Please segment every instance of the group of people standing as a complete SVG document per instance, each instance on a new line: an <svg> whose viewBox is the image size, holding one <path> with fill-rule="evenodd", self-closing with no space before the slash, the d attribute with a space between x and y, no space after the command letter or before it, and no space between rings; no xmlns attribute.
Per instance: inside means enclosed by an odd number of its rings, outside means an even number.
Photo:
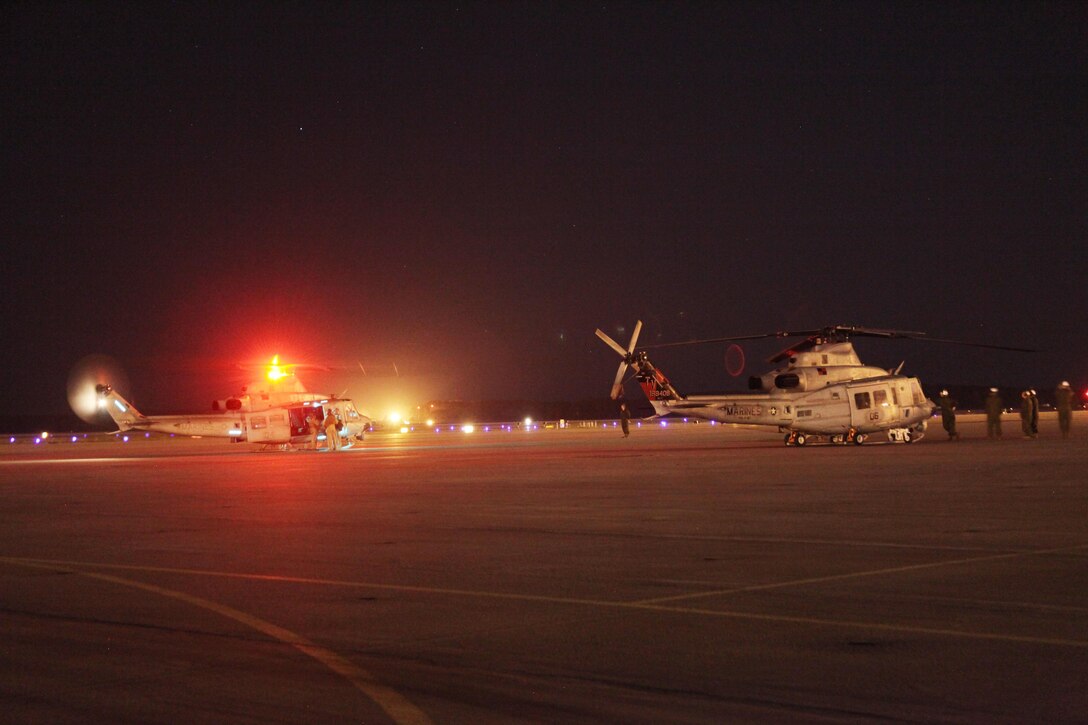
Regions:
<svg viewBox="0 0 1088 725"><path fill-rule="evenodd" d="M1036 390L1024 390L1021 394L1020 416L1022 432L1025 439L1036 439L1038 435L1039 402ZM1068 438L1070 433L1073 403L1073 391L1068 381L1063 381L1055 391L1055 407L1058 413L1058 420L1062 438ZM1001 419L1004 404L997 388L991 388L986 400L987 434L990 439L998 439L1002 438Z"/></svg>
<svg viewBox="0 0 1088 725"><path fill-rule="evenodd" d="M1033 440L1038 437L1039 402L1036 390L1024 390L1021 394L1020 418L1024 438ZM1055 392L1055 407L1058 413L1058 420L1062 438L1069 438L1071 424L1073 403L1073 391L1068 381L1062 381ZM1000 439L1002 435L1001 418L1004 411L1004 404L997 387L991 388L985 402L987 425L987 436L991 439ZM942 425L950 441L959 440L960 436L956 429L955 405L947 390L941 390L939 397L941 411Z"/></svg>
<svg viewBox="0 0 1088 725"><path fill-rule="evenodd" d="M326 450L331 451L341 450L343 446L339 431L339 422L332 410L328 409L323 420L318 421L317 416L312 413L307 416L306 420L311 436L311 450L318 450L319 436L322 429L326 432Z"/></svg>

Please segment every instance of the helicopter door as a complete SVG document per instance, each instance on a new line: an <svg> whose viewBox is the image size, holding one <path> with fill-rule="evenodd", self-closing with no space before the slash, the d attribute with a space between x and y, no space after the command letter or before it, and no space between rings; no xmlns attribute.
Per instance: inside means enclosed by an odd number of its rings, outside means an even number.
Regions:
<svg viewBox="0 0 1088 725"><path fill-rule="evenodd" d="M870 430L886 428L899 417L898 404L893 390L887 384L872 384L861 386L856 386L849 388L851 416L851 426L859 430Z"/></svg>

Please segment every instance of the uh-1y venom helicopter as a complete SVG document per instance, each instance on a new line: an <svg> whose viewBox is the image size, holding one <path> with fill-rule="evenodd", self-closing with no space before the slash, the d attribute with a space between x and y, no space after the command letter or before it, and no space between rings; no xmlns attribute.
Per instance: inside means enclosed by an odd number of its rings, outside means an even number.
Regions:
<svg viewBox="0 0 1088 725"><path fill-rule="evenodd" d="M144 415L114 390L108 382L99 382L95 387L99 406L108 413L121 432L133 430L207 437L228 437L235 441L280 446L309 442L311 434L306 418L313 416L320 424L328 412L332 413L339 423L341 439L361 441L372 420L359 412L352 400L308 391L293 373L300 365L280 364L277 355L264 371L264 376L243 387L241 395L213 403L213 413L185 415Z"/></svg>
<svg viewBox="0 0 1088 725"><path fill-rule="evenodd" d="M638 320L626 350L598 328L596 335L623 357L610 396L615 400L620 394L629 367L659 417L672 413L720 422L773 426L785 434L786 445L802 445L826 436L835 444L863 444L872 433L885 432L890 441L911 443L922 438L935 406L924 394L918 378L901 375L902 363L893 371L862 364L850 341L854 337L914 339L1024 352L1030 350L926 337L925 333L846 326L831 326L824 329L719 338L655 345L635 349L642 324ZM770 372L749 379L750 394L680 395L663 373L650 362L645 349L769 338L801 337L805 338L771 357L767 362L780 365Z"/></svg>

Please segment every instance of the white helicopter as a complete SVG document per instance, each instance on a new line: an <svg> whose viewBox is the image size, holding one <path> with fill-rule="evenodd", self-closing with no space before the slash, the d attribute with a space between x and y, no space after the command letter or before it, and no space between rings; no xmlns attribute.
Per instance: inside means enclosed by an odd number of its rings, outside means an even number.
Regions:
<svg viewBox="0 0 1088 725"><path fill-rule="evenodd" d="M889 441L910 443L922 439L935 406L924 394L918 378L901 375L902 363L893 371L862 364L849 339L856 337L920 339L996 349L1026 351L1022 349L930 338L923 333L848 326L832 326L817 330L782 332L655 345L636 351L637 340L643 324L638 320L626 350L598 328L595 334L622 357L610 396L615 400L620 394L629 367L659 417L672 413L720 422L772 426L784 433L786 446L802 446L825 437L835 444L863 444L871 434L885 432ZM771 364L783 364L764 375L748 379L751 393L682 396L649 360L645 349L684 345L759 339L771 337L801 337L805 338L768 359Z"/></svg>
<svg viewBox="0 0 1088 725"><path fill-rule="evenodd" d="M308 391L293 373L299 365L279 364L278 354L266 368L263 377L243 387L241 395L212 403L214 412L206 414L146 416L114 390L108 382L99 382L95 387L98 407L104 409L122 432L133 430L207 437L228 437L234 441L285 447L294 444L309 442L311 434L306 418L313 416L320 423L329 411L337 419L343 440L349 445L351 441L361 441L373 421L358 411L352 400Z"/></svg>

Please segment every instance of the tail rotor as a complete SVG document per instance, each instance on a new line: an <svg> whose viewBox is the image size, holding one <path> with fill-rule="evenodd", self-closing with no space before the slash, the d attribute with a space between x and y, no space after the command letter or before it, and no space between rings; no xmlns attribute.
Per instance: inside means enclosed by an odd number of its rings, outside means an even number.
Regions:
<svg viewBox="0 0 1088 725"><path fill-rule="evenodd" d="M642 321L637 321L627 348L625 349L600 329L596 329L596 335L623 358L619 366L611 391L610 397L614 400L618 398L622 391L623 381L628 369L634 363L634 352L642 325Z"/></svg>

